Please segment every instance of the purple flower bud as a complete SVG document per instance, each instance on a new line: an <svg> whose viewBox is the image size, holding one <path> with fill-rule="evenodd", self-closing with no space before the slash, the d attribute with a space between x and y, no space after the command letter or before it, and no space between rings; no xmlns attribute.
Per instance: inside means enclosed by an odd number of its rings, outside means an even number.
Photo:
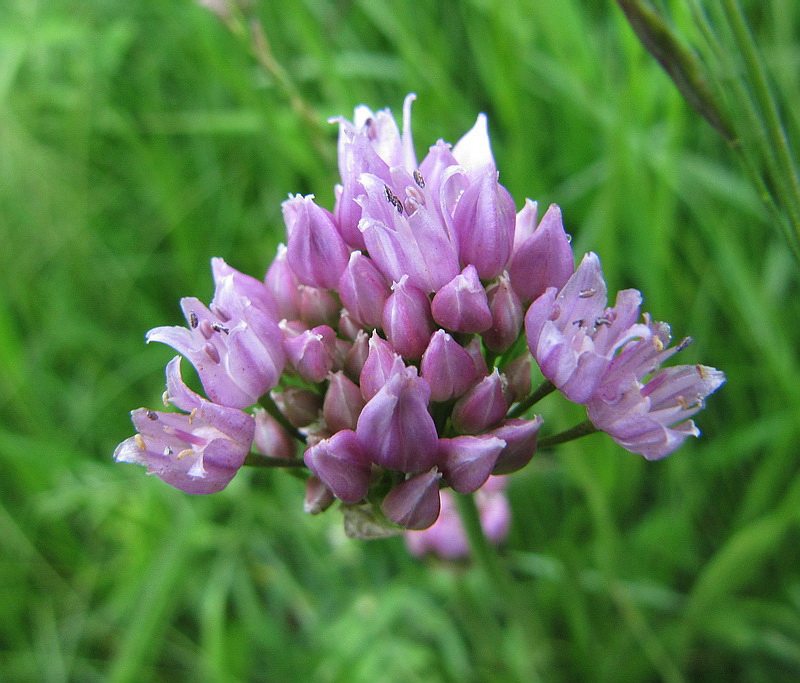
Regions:
<svg viewBox="0 0 800 683"><path fill-rule="evenodd" d="M491 431L489 435L502 439L506 444L505 448L501 451L494 466L492 473L496 475L501 474L509 474L519 470L529 463L536 451L538 434L543 421L542 416L535 416L530 420L518 418L511 419L504 421L502 425Z"/></svg>
<svg viewBox="0 0 800 683"><path fill-rule="evenodd" d="M475 377L482 377L488 374L488 369L481 345L481 341L479 337L475 336L464 347L471 357L472 357L475 368Z"/></svg>
<svg viewBox="0 0 800 683"><path fill-rule="evenodd" d="M430 303L424 292L408 282L408 278L404 275L400 280L392 286L392 293L387 300L383 312L383 328L389 341L397 353L409 359L419 359L427 347L435 326L430 310Z"/></svg>
<svg viewBox="0 0 800 683"><path fill-rule="evenodd" d="M300 283L288 263L286 246L279 243L276 256L265 275L265 284L277 304L278 310L277 319L295 320L300 316L300 293L298 288Z"/></svg>
<svg viewBox="0 0 800 683"><path fill-rule="evenodd" d="M407 529L424 529L431 526L437 520L440 510L439 481L442 476L435 467L429 471L418 475L399 484L392 489L384 500L381 507L386 517L396 524Z"/></svg>
<svg viewBox="0 0 800 683"><path fill-rule="evenodd" d="M475 267L470 264L459 274L437 292L431 303L431 309L434 320L441 326L454 332L469 333L480 333L492 326L492 315L490 311L486 293L479 279Z"/></svg>
<svg viewBox="0 0 800 683"><path fill-rule="evenodd" d="M147 340L168 344L187 357L197 370L206 393L214 402L234 408L243 408L252 404L277 384L285 362L281 331L270 315L270 307L275 306L263 283L235 271L220 260L214 261L216 286L215 295L209 309L194 297L181 299L181 305L189 327L159 327L148 331Z"/></svg>
<svg viewBox="0 0 800 683"><path fill-rule="evenodd" d="M358 418L365 404L360 388L340 371L330 376L330 384L324 400L323 411L323 417L329 429L333 432L344 430L355 430Z"/></svg>
<svg viewBox="0 0 800 683"><path fill-rule="evenodd" d="M391 292L389 284L369 258L365 256L359 251L355 251L350 254L349 262L339 282L339 295L343 304L355 319L362 325L375 328L381 327L384 305Z"/></svg>
<svg viewBox="0 0 800 683"><path fill-rule="evenodd" d="M529 349L539 365L542 372L569 400L584 405L597 390L616 350L632 339L651 335L647 325L637 324L641 296L635 289L619 292L614 309L606 309L606 288L597 256L591 253L586 255L577 270L557 295L555 288L550 288L531 305L526 315L525 326Z"/></svg>
<svg viewBox="0 0 800 683"><path fill-rule="evenodd" d="M311 475L306 481L305 488L304 511L308 514L316 515L321 513L328 509L335 501L335 497L332 493L318 477Z"/></svg>
<svg viewBox="0 0 800 683"><path fill-rule="evenodd" d="M516 253L519 248L534 232L537 225L538 211L538 202L526 198L524 206L516 215L514 239L512 253Z"/></svg>
<svg viewBox="0 0 800 683"><path fill-rule="evenodd" d="M323 289L299 285L299 301L300 319L310 327L325 325L334 326L339 316L340 306L331 294Z"/></svg>
<svg viewBox="0 0 800 683"><path fill-rule="evenodd" d="M560 208L554 204L549 207L536 229L515 251L509 269L509 273L512 285L523 301L534 301L549 287L562 288L574 272L574 258L568 238L564 230Z"/></svg>
<svg viewBox="0 0 800 683"><path fill-rule="evenodd" d="M302 378L312 382L322 382L333 367L335 354L335 344L336 338L334 330L327 326L318 326L297 336L285 338L284 345L288 358Z"/></svg>
<svg viewBox="0 0 800 683"><path fill-rule="evenodd" d="M483 435L479 436L460 436L449 439L439 439L439 457L438 464L448 484L457 492L466 494L476 491L486 482L494 467L499 454L506 447L506 442L493 436Z"/></svg>
<svg viewBox="0 0 800 683"><path fill-rule="evenodd" d="M492 322L491 327L482 334L485 345L492 351L496 353L501 353L507 350L516 340L521 332L523 321L523 308L519 298L512 288L507 274L505 271L495 284L491 285L487 292L488 305L491 312Z"/></svg>
<svg viewBox="0 0 800 683"><path fill-rule="evenodd" d="M306 450L303 461L315 475L342 501L348 503L355 503L363 499L368 492L371 475L371 464L354 431L345 430L338 432L329 438L320 442Z"/></svg>
<svg viewBox="0 0 800 683"><path fill-rule="evenodd" d="M355 382L360 382L360 376L369 353L369 336L362 328L357 335L353 343L347 352L344 359L343 368L347 376Z"/></svg>
<svg viewBox="0 0 800 683"><path fill-rule="evenodd" d="M255 422L254 445L256 450L263 455L273 458L286 459L293 459L296 455L295 443L283 427L263 408L256 408L254 412Z"/></svg>
<svg viewBox="0 0 800 683"><path fill-rule="evenodd" d="M466 434L478 434L494 426L502 420L508 410L508 406L504 397L504 381L496 367L494 372L484 378L465 393L454 405L451 417L453 424L459 432Z"/></svg>
<svg viewBox="0 0 800 683"><path fill-rule="evenodd" d="M419 531L407 531L404 535L407 546L412 554L419 556L432 552L444 559L454 560L469 557L470 549L468 540L462 525L453 493L445 489L440 491L441 501L441 512L436 522L427 529ZM510 524L511 510L504 491L506 483L506 477L490 477L486 484L474 494L479 513L481 525L488 540L495 545L500 544L507 536Z"/></svg>
<svg viewBox="0 0 800 683"><path fill-rule="evenodd" d="M282 204L288 235L288 263L301 282L309 286L327 289L335 289L348 261L348 249L337 229L330 213L313 202L313 195L306 196L294 195Z"/></svg>
<svg viewBox="0 0 800 683"><path fill-rule="evenodd" d="M385 468L409 473L425 471L436 463L438 437L435 425L427 408L430 397L430 388L427 382L416 375L416 368L410 367L393 373L386 383L364 407L358 419L356 431L363 446L375 463Z"/></svg>
<svg viewBox="0 0 800 683"><path fill-rule="evenodd" d="M389 343L377 335L374 331L369 341L369 352L360 375L359 383L363 397L367 402L371 399L380 391L397 368L403 370L404 366L401 359L398 367L395 364L399 357Z"/></svg>
<svg viewBox="0 0 800 683"><path fill-rule="evenodd" d="M282 391L271 391L271 396L281 412L287 419L291 425L297 428L305 427L318 420L323 404L322 398L316 393L310 390L292 386L288 386Z"/></svg>
<svg viewBox="0 0 800 683"><path fill-rule="evenodd" d="M167 483L188 493L197 494L214 493L224 489L242 465L251 447L255 426L253 417L236 409L215 404L194 393L183 383L180 373L180 355L168 363L166 370L168 399L188 414L158 412L142 408L132 412L132 418L138 434L120 443L113 456L117 462L128 462L146 466L149 474L154 474Z"/></svg>
<svg viewBox="0 0 800 683"><path fill-rule="evenodd" d="M531 383L532 357L527 353L523 353L505 366L503 370L503 374L506 378L508 383L508 388L507 400L509 404L521 401L531 392Z"/></svg>
<svg viewBox="0 0 800 683"><path fill-rule="evenodd" d="M497 173L493 166L487 166L463 193L456 206L453 222L459 248L459 256L462 263L474 265L481 279L490 280L499 275L507 265L511 252L516 215L514 202L508 191L497 182Z"/></svg>
<svg viewBox="0 0 800 683"><path fill-rule="evenodd" d="M443 330L437 330L432 337L429 345L422 357L420 368L421 376L428 381L431 389L431 400L436 401L446 401L459 396L465 392L478 377L473 359L468 352Z"/></svg>

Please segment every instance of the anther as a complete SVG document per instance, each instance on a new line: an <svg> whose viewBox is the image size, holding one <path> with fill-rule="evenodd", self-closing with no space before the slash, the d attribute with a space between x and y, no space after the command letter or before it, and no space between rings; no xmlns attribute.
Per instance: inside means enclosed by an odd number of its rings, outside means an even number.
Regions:
<svg viewBox="0 0 800 683"><path fill-rule="evenodd" d="M169 395L168 391L165 390L162 394L162 402L165 407L169 408L170 406L169 399Z"/></svg>
<svg viewBox="0 0 800 683"><path fill-rule="evenodd" d="M676 348L676 352L679 352L683 350L687 347L692 343L693 339L692 337L686 337L680 342Z"/></svg>
<svg viewBox="0 0 800 683"><path fill-rule="evenodd" d="M214 345L207 343L202 347L207 356L215 363L220 363L220 356L218 351Z"/></svg>
<svg viewBox="0 0 800 683"><path fill-rule="evenodd" d="M146 416L149 420L154 421L158 420L158 416L155 412L151 410L147 410L146 412Z"/></svg>
<svg viewBox="0 0 800 683"><path fill-rule="evenodd" d="M579 298L590 298L596 294L597 290L594 288L587 288L589 289L581 290L579 293Z"/></svg>
<svg viewBox="0 0 800 683"><path fill-rule="evenodd" d="M191 412L188 416L188 421L189 425L192 425L198 409L197 408L193 408Z"/></svg>
<svg viewBox="0 0 800 683"><path fill-rule="evenodd" d="M190 326L192 329L196 329L199 323L197 315L194 311L191 311L189 315L189 320Z"/></svg>
<svg viewBox="0 0 800 683"><path fill-rule="evenodd" d="M609 318L605 317L600 317L596 319L595 323L595 327L597 327L601 325L611 325L612 321Z"/></svg>
<svg viewBox="0 0 800 683"><path fill-rule="evenodd" d="M219 323L215 322L211 324L211 329L216 332L222 332L226 334L230 333L229 332L229 329Z"/></svg>
<svg viewBox="0 0 800 683"><path fill-rule="evenodd" d="M413 177L415 182L419 188L425 188L425 181L419 169L414 169L413 173Z"/></svg>
<svg viewBox="0 0 800 683"><path fill-rule="evenodd" d="M214 330L212 325L207 319L203 319L199 325L199 329L204 338L209 339L213 336Z"/></svg>
<svg viewBox="0 0 800 683"><path fill-rule="evenodd" d="M145 451L146 449L146 445L141 435L137 433L134 438L136 446L139 450Z"/></svg>

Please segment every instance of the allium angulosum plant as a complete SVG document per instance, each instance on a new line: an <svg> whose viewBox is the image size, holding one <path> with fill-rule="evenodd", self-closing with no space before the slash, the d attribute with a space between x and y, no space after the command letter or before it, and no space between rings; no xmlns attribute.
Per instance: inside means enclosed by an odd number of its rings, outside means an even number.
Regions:
<svg viewBox="0 0 800 683"><path fill-rule="evenodd" d="M136 409L132 415L137 434L118 445L114 458L139 464L169 484L189 493L206 494L223 490L244 464L293 467L306 473L305 509L318 514L339 499L349 535L370 537L431 527L441 514L443 488L467 495L480 489L492 475L509 474L525 466L537 450L601 429L625 449L651 460L665 457L699 431L691 419L724 381L723 372L701 365L661 366L690 342L686 339L671 348L669 326L640 313L642 295L635 289L620 291L610 306L599 259L593 252L582 257L577 267L558 205L551 205L539 219L536 203L527 199L521 209L499 181L483 114L454 147L439 139L419 163L411 139L411 94L404 102L402 132L388 110L376 112L359 105L352 121L339 119L338 161L341 178L332 212L316 204L313 196L292 196L282 205L288 235L262 281L239 272L217 257L211 263L216 290L209 306L192 297L180 301L188 327L156 327L146 339L169 344L192 363L207 396L192 392L181 378L180 355L167 364L165 402L183 412ZM563 433L540 438L543 417L529 414L536 401L554 390L586 408L588 420ZM534 361L546 380L537 388L530 387Z"/></svg>

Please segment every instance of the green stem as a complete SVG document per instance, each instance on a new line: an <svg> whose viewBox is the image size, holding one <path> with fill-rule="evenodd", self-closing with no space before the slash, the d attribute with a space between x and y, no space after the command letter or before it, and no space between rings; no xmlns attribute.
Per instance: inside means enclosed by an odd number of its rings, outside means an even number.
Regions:
<svg viewBox="0 0 800 683"><path fill-rule="evenodd" d="M796 236L800 233L800 183L796 164L791 152L786 134L774 95L768 82L767 74L754 39L737 0L725 0L723 6L726 18L731 28L738 48L748 71L756 104L763 119L769 145L765 155L768 159L773 154L778 167L774 172L772 179L783 196L784 208L791 218Z"/></svg>
<svg viewBox="0 0 800 683"><path fill-rule="evenodd" d="M245 457L244 466L258 467L263 468L305 468L306 466L302 458L289 459L269 457L255 452L251 452Z"/></svg>
<svg viewBox="0 0 800 683"><path fill-rule="evenodd" d="M274 418L287 432L292 437L303 443L306 443L306 437L296 428L290 423L286 417L280 410L272 398L269 394L264 394L259 401L259 405L266 410L268 414Z"/></svg>
<svg viewBox="0 0 800 683"><path fill-rule="evenodd" d="M533 613L523 596L519 595L518 587L515 583L507 567L484 534L478 509L473 494L458 494L454 492L462 525L466 533L473 559L483 572L486 586L492 592L503 611L500 627L504 633L514 630L522 637L518 640L511 638L514 645L510 648L513 652L502 652L503 643L497 644L503 665L516 670L521 681L538 681L542 678L537 672L530 643L542 642L538 637L540 630L533 622ZM506 646L511 634L504 639Z"/></svg>
<svg viewBox="0 0 800 683"><path fill-rule="evenodd" d="M563 443L580 438L587 435L597 432L599 430L588 420L560 433L539 439L537 445L537 449L545 449Z"/></svg>
<svg viewBox="0 0 800 683"><path fill-rule="evenodd" d="M523 414L531 407L546 396L555 390L555 386L549 381L545 381L540 385L525 399L516 405L508 414L508 418L516 418Z"/></svg>

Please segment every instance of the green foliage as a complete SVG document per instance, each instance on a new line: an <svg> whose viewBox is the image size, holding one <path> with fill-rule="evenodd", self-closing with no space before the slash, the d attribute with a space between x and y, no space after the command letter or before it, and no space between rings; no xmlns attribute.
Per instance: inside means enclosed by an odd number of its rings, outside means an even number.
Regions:
<svg viewBox="0 0 800 683"><path fill-rule="evenodd" d="M800 372L794 323L800 313L797 268L744 172L710 126L688 107L614 6L557 0L374 3L367 0L265 0L256 4L273 56L316 119L300 116L287 88L214 15L190 2L7 1L0 10L0 261L4 302L0 309L0 569L0 678L13 681L295 681L515 680L531 662L545 681L794 680L800 678L800 467ZM597 434L540 455L510 483L515 522L504 552L535 630L498 626L493 594L476 568L411 559L399 539L359 543L345 538L336 511L315 518L303 514L301 484L285 472L247 470L216 497L191 498L130 467L111 464L113 446L131 433L127 410L158 403L170 349L143 345L144 331L179 321L178 298L211 295L209 258L217 254L245 273L263 274L283 233L280 204L289 192L315 193L322 204L332 206L336 128L323 122L362 103L399 110L405 92L414 90L417 150L441 137L453 142L486 111L502 179L516 197L561 204L576 251L598 251L611 288L639 287L654 318L670 321L675 337L695 336L686 358L726 370L728 382L698 419L705 436L662 462L646 463ZM785 116L800 110L797 83L799 9L794 2L776 0L746 8L768 69L776 80ZM541 403L549 434L570 426L581 418L552 395ZM674 11L677 29L692 34L691 15Z"/></svg>

